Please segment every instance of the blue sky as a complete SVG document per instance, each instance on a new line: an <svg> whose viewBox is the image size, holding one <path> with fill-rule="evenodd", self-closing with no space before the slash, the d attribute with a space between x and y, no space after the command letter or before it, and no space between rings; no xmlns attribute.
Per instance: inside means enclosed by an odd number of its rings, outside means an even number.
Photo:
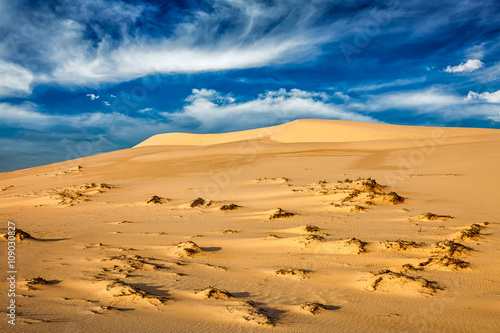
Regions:
<svg viewBox="0 0 500 333"><path fill-rule="evenodd" d="M35 166L130 147L155 134L169 132L217 133L274 125L302 118L324 118L418 125L500 128L500 5L497 0L387 1L322 1L222 0L200 1L78 0L14 1L0 0L0 172Z"/></svg>

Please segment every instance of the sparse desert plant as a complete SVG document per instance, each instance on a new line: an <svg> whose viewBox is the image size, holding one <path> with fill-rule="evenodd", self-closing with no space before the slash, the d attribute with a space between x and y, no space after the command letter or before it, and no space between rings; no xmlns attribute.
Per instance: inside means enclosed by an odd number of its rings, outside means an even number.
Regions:
<svg viewBox="0 0 500 333"><path fill-rule="evenodd" d="M353 246L351 245L356 245L354 246L358 247L358 253L366 253L367 251L366 246L369 244L356 238L350 238L345 241L346 245Z"/></svg>
<svg viewBox="0 0 500 333"><path fill-rule="evenodd" d="M468 229L462 230L461 229L459 238L462 240L472 240L480 238L481 234L481 230L485 228L486 227L476 223L471 225Z"/></svg>
<svg viewBox="0 0 500 333"><path fill-rule="evenodd" d="M31 286L36 285L44 285L48 284L48 281L43 278L39 277L34 277L36 278L27 279L25 280L26 284L27 285Z"/></svg>
<svg viewBox="0 0 500 333"><path fill-rule="evenodd" d="M283 268L284 269L280 269L275 272L276 275L293 276L298 276L303 278L307 275L306 274L310 272L309 270L301 269Z"/></svg>
<svg viewBox="0 0 500 333"><path fill-rule="evenodd" d="M366 208L362 206L358 205L355 205L352 209L351 207L351 212L359 212L366 211Z"/></svg>
<svg viewBox="0 0 500 333"><path fill-rule="evenodd" d="M205 200L204 199L199 197L200 198L197 198L190 203L190 207L193 208L203 206L205 204Z"/></svg>
<svg viewBox="0 0 500 333"><path fill-rule="evenodd" d="M356 189L357 190L354 190L346 197L341 200L342 204L343 203L347 201L351 201L355 198L359 196L361 193L362 192Z"/></svg>
<svg viewBox="0 0 500 333"><path fill-rule="evenodd" d="M421 268L417 268L415 267L411 264L407 263L407 264L402 265L401 269L403 270L401 271L417 271L422 270Z"/></svg>
<svg viewBox="0 0 500 333"><path fill-rule="evenodd" d="M147 204L152 205L158 205L166 203L168 200L162 197L160 197L156 195L153 196L144 202Z"/></svg>
<svg viewBox="0 0 500 333"><path fill-rule="evenodd" d="M432 294L436 293L437 291L444 290L436 282L425 279L420 277L416 277L408 275L402 272L395 272L389 269L385 269L373 274L374 276L378 276L372 284L373 291L378 290L382 282L386 281L392 281L397 280L401 281L401 285L405 285L409 282L413 283L417 283L425 292Z"/></svg>
<svg viewBox="0 0 500 333"><path fill-rule="evenodd" d="M269 217L270 220L275 219L283 218L287 218L295 216L297 214L292 212L286 211L280 208L278 208L278 210Z"/></svg>
<svg viewBox="0 0 500 333"><path fill-rule="evenodd" d="M309 233L317 232L321 229L319 227L312 225L307 225L304 227L304 231L308 232Z"/></svg>
<svg viewBox="0 0 500 333"><path fill-rule="evenodd" d="M237 231L236 231L228 229L229 230L225 230L220 233L227 235L225 234L235 234L239 232Z"/></svg>
<svg viewBox="0 0 500 333"><path fill-rule="evenodd" d="M14 235L15 239L22 241L25 240L36 240L36 238L32 236L28 233L20 229L16 228L13 235ZM7 233L2 236L4 239L8 239L10 235L11 236L12 236L12 232L11 234Z"/></svg>
<svg viewBox="0 0 500 333"><path fill-rule="evenodd" d="M326 239L322 236L313 234L308 234L310 235L302 236L299 241L299 242L306 245L306 246L310 244L312 242L320 242L325 240Z"/></svg>
<svg viewBox="0 0 500 333"><path fill-rule="evenodd" d="M443 267L446 267L455 270L468 268L470 265L469 263L459 259L446 256L441 256L439 257L431 257L427 260L424 262L419 263L419 267L424 267L430 265L435 265Z"/></svg>
<svg viewBox="0 0 500 333"><path fill-rule="evenodd" d="M240 302L238 306L232 307L226 307L228 311L232 314L242 318L246 321L255 323L261 325L267 325L274 326L272 319L268 314L267 311L258 306L254 301L249 300Z"/></svg>
<svg viewBox="0 0 500 333"><path fill-rule="evenodd" d="M282 238L274 234L270 234L267 238L268 239L277 239Z"/></svg>
<svg viewBox="0 0 500 333"><path fill-rule="evenodd" d="M389 241L383 242L383 243L387 249L402 250L407 250L411 248L421 247L425 244L421 242L409 241L399 239L395 241Z"/></svg>
<svg viewBox="0 0 500 333"><path fill-rule="evenodd" d="M300 305L300 308L313 314L317 314L315 313L320 310L325 310L327 309L326 306L320 303L316 302L305 302Z"/></svg>
<svg viewBox="0 0 500 333"><path fill-rule="evenodd" d="M449 215L440 215L428 212L425 213L419 216L419 219L424 220L433 221L443 219L453 219L453 217Z"/></svg>
<svg viewBox="0 0 500 333"><path fill-rule="evenodd" d="M368 179L362 182L362 187L363 191L367 192L374 191L383 191L383 187L379 184L374 179L368 178Z"/></svg>
<svg viewBox="0 0 500 333"><path fill-rule="evenodd" d="M203 251L197 244L191 241L184 241L186 242L181 242L175 245L176 249L178 250L176 254L180 256L191 256L195 254Z"/></svg>
<svg viewBox="0 0 500 333"><path fill-rule="evenodd" d="M472 250L472 249L462 244L456 242L452 240L446 240L444 241L440 241L436 243L436 248L433 252L447 256L452 257L456 255L460 255L468 252Z"/></svg>
<svg viewBox="0 0 500 333"><path fill-rule="evenodd" d="M405 202L405 199L397 194L398 193L391 191L393 192L388 193L386 196L389 202L393 204L400 204Z"/></svg>
<svg viewBox="0 0 500 333"><path fill-rule="evenodd" d="M242 206L237 205L233 203L232 204L226 205L221 206L220 209L222 211L231 211L236 210Z"/></svg>
<svg viewBox="0 0 500 333"><path fill-rule="evenodd" d="M234 296L228 292L227 291L216 288L210 286L197 293L203 295L204 298L211 299L227 299L234 298Z"/></svg>

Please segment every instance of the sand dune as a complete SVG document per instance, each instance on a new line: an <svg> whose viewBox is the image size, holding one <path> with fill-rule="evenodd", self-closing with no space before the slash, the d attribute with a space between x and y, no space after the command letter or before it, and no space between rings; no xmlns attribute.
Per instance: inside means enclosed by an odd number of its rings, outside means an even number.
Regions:
<svg viewBox="0 0 500 333"><path fill-rule="evenodd" d="M159 145L198 145L202 146L235 142L247 140L266 139L284 143L315 142L350 142L397 139L440 138L498 134L499 130L491 130L468 128L450 128L405 126L335 120L304 119L295 121L281 125L259 129L219 134L207 134L172 133L156 135L140 143L135 147L141 147Z"/></svg>
<svg viewBox="0 0 500 333"><path fill-rule="evenodd" d="M500 238L500 175L500 130L412 127L342 121L302 120L273 127L242 132L206 135L175 133L156 135L133 148L35 168L0 174L0 219L16 222L18 296L17 330L24 332L82 331L159 332L495 332L500 325L500 257L498 253ZM0 229L2 243L10 237L5 223ZM0 288L7 291L9 282L1 274ZM6 259L7 246L0 247L0 255ZM7 322L2 320L0 331L7 331Z"/></svg>

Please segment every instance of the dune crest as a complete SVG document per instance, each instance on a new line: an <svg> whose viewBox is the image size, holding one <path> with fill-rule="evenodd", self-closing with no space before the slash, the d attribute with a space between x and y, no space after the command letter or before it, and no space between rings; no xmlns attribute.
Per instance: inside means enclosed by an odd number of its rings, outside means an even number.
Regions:
<svg viewBox="0 0 500 333"><path fill-rule="evenodd" d="M221 144L250 140L265 139L283 143L343 142L374 141L380 140L437 138L471 136L490 134L500 134L499 130L493 129L457 128L409 126L337 120L302 119L280 125L244 131L214 134L171 133L159 134L153 136L135 146L140 147L162 145L178 145L201 146Z"/></svg>

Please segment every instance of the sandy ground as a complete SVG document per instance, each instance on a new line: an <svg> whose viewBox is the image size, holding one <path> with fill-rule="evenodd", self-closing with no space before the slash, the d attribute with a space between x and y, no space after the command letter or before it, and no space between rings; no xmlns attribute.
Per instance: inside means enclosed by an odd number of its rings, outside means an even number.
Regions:
<svg viewBox="0 0 500 333"><path fill-rule="evenodd" d="M6 241L0 249L1 331L38 332L464 332L496 332L500 326L500 130L424 128L337 121L305 120L260 130L204 136L181 134L158 135L134 148L41 167L0 174L0 232L6 233L8 220L36 239L26 239L19 233L17 244L17 316L15 328L7 323Z"/></svg>

